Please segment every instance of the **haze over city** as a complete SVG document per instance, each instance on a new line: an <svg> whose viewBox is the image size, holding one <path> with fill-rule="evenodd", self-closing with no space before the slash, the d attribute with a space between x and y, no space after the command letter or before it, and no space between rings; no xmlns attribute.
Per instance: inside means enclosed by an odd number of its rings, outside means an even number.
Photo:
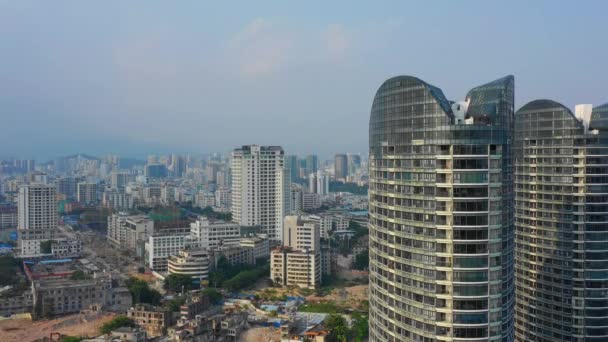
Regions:
<svg viewBox="0 0 608 342"><path fill-rule="evenodd" d="M608 122L606 1L342 1L66 1L0 1L0 341L75 342L608 342Z"/></svg>
<svg viewBox="0 0 608 342"><path fill-rule="evenodd" d="M323 156L345 151L367 153L367 127L371 100L381 81L394 75L416 75L433 84L440 83L448 99L462 99L471 85L512 73L517 80L516 103L520 105L534 98L557 97L570 107L577 103L599 103L605 100L604 85L608 48L604 45L606 4L602 1L562 2L558 6L552 1L490 3L481 1L428 3L397 1L377 3L346 2L248 2L236 4L188 1L179 4L155 1L140 2L0 1L0 115L4 129L0 139L0 156L46 159L74 153L111 154L143 158L150 153L193 153L226 152L239 145L255 143L281 145L290 153L317 153Z"/></svg>

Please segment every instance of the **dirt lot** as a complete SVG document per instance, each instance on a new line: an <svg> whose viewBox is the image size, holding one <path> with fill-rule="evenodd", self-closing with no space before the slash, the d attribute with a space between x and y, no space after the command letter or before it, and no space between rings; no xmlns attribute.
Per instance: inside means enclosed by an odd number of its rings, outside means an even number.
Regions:
<svg viewBox="0 0 608 342"><path fill-rule="evenodd" d="M30 319L9 319L0 321L0 341L12 341L29 342L44 337L49 337L51 333L58 332L65 335L74 336L86 336L93 337L99 335L99 327L113 318L115 314L105 313L93 313L91 314L76 314L50 320L31 321Z"/></svg>
<svg viewBox="0 0 608 342"><path fill-rule="evenodd" d="M240 340L246 342L279 342L281 339L280 333L278 329L269 328L265 327L256 327L246 331L241 335Z"/></svg>
<svg viewBox="0 0 608 342"><path fill-rule="evenodd" d="M368 290L368 285L357 285L353 286L335 289L327 296L320 297L313 295L306 297L307 302L333 302L339 305L344 306L355 308L359 307L363 301L367 301L369 299Z"/></svg>

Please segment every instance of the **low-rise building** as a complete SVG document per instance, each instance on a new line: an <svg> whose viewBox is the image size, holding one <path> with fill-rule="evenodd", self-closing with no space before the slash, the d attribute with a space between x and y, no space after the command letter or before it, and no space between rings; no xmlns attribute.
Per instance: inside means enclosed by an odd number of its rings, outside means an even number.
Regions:
<svg viewBox="0 0 608 342"><path fill-rule="evenodd" d="M51 248L51 252L54 257L61 258L67 258L80 257L82 253L82 243L79 239L61 238L52 241Z"/></svg>
<svg viewBox="0 0 608 342"><path fill-rule="evenodd" d="M33 308L33 294L31 289L19 290L11 288L12 289L7 289L0 294L0 316L4 317L8 317L12 315L24 313L31 313Z"/></svg>
<svg viewBox="0 0 608 342"><path fill-rule="evenodd" d="M168 269L168 259L170 255L175 255L186 246L187 242L191 241L189 228L172 228L170 229L162 229L152 234L148 239L145 245L145 258L147 266L157 272L166 272Z"/></svg>
<svg viewBox="0 0 608 342"><path fill-rule="evenodd" d="M316 251L292 248L283 246L274 249L271 253L271 278L277 285L286 286L294 286L313 289L320 286L322 279L321 260L320 253Z"/></svg>
<svg viewBox="0 0 608 342"><path fill-rule="evenodd" d="M269 258L270 252L270 246L268 238L263 233L257 236L241 238L239 244L243 248L247 248L252 250L253 254L254 260L265 259Z"/></svg>
<svg viewBox="0 0 608 342"><path fill-rule="evenodd" d="M94 182L79 182L77 185L77 198L78 202L85 204L94 204L98 203L98 184Z"/></svg>
<svg viewBox="0 0 608 342"><path fill-rule="evenodd" d="M213 249L221 246L230 245L238 245L241 237L241 226L237 223L218 220L211 220L202 216L190 225L190 234L199 247Z"/></svg>
<svg viewBox="0 0 608 342"><path fill-rule="evenodd" d="M34 280L32 284L33 302L33 317L47 317L78 312L84 309L100 310L105 308L117 311L123 311L132 305L130 293L123 288L118 288L114 289L109 274L101 274L89 278L76 280L69 278L46 278Z"/></svg>
<svg viewBox="0 0 608 342"><path fill-rule="evenodd" d="M156 337L165 335L171 322L170 312L168 309L161 307L157 307L145 304L139 304L134 307L131 307L127 312L127 317L131 319L139 326L144 329L149 337Z"/></svg>
<svg viewBox="0 0 608 342"><path fill-rule="evenodd" d="M197 248L193 249L185 249L181 250L175 255L169 256L167 262L169 274L179 274L188 275L201 281L208 280L209 275L215 264L213 252L210 252L208 249Z"/></svg>
<svg viewBox="0 0 608 342"><path fill-rule="evenodd" d="M116 209L132 209L134 206L134 200L132 195L127 193L122 190L110 188L105 190L102 196L102 205L107 208Z"/></svg>
<svg viewBox="0 0 608 342"><path fill-rule="evenodd" d="M320 248L320 226L317 221L306 216L287 216L284 218L283 229L283 245L299 249L316 250Z"/></svg>
<svg viewBox="0 0 608 342"><path fill-rule="evenodd" d="M180 315L181 319L194 319L198 315L204 312L210 308L210 300L208 296L202 295L204 296L195 296L185 302L180 308Z"/></svg>
<svg viewBox="0 0 608 342"><path fill-rule="evenodd" d="M254 265L256 261L254 254L254 250L250 248L244 248L240 246L224 246L218 248L214 250L215 256L216 265L220 257L223 257L227 259L229 263L233 265L244 264Z"/></svg>
<svg viewBox="0 0 608 342"><path fill-rule="evenodd" d="M137 242L147 240L154 230L154 221L147 216L143 215L131 215L122 212L108 217L108 225L107 236L109 241L121 247L133 250L137 249Z"/></svg>
<svg viewBox="0 0 608 342"><path fill-rule="evenodd" d="M114 330L109 333L95 338L82 340L82 342L143 342L147 341L147 336L146 331L138 327L121 327Z"/></svg>
<svg viewBox="0 0 608 342"><path fill-rule="evenodd" d="M302 210L312 210L317 209L321 207L321 195L315 193L311 193L303 192L302 195Z"/></svg>
<svg viewBox="0 0 608 342"><path fill-rule="evenodd" d="M17 206L9 204L2 204L0 207L0 229L9 229L16 228L18 223L18 213Z"/></svg>

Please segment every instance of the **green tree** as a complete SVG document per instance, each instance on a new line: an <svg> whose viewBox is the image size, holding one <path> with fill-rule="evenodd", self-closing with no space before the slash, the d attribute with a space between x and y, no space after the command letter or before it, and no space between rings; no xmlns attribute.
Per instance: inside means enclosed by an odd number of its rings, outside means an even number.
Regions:
<svg viewBox="0 0 608 342"><path fill-rule="evenodd" d="M100 333L103 334L107 334L116 329L122 327L132 327L135 325L134 321L126 316L122 315L120 315L115 317L110 321L102 325L100 329Z"/></svg>
<svg viewBox="0 0 608 342"><path fill-rule="evenodd" d="M349 330L346 321L342 315L338 314L330 314L328 318L325 321L325 326L330 332L329 337L328 335L330 341L343 342L347 342L349 337Z"/></svg>
<svg viewBox="0 0 608 342"><path fill-rule="evenodd" d="M64 336L58 341L61 342L79 342L83 340L83 338L82 337L70 336Z"/></svg>
<svg viewBox="0 0 608 342"><path fill-rule="evenodd" d="M19 273L20 275L19 266L20 264L18 260L12 256L7 256L0 257L0 286L13 285L17 284L19 281Z"/></svg>
<svg viewBox="0 0 608 342"><path fill-rule="evenodd" d="M142 280L135 278L129 278L126 283L128 289L132 296L133 303L145 303L154 305L158 305L162 297L160 293L155 290L150 288L148 283Z"/></svg>
<svg viewBox="0 0 608 342"><path fill-rule="evenodd" d="M359 313L355 313L353 316L353 321L351 330L354 338L356 342L362 342L366 340L369 336L369 326L368 317Z"/></svg>
<svg viewBox="0 0 608 342"><path fill-rule="evenodd" d="M181 307L185 302L185 298L181 297L177 298L175 298L168 301L166 305L166 306L170 311L175 312L179 312Z"/></svg>
<svg viewBox="0 0 608 342"><path fill-rule="evenodd" d="M370 251L366 250L356 255L355 259L353 263L353 268L359 270L364 270L368 268L369 266L369 252Z"/></svg>
<svg viewBox="0 0 608 342"><path fill-rule="evenodd" d="M218 304L222 301L223 297L223 296L217 289L211 288L207 288L201 291L201 295L205 295L209 297L210 301L213 305L217 305Z"/></svg>
<svg viewBox="0 0 608 342"><path fill-rule="evenodd" d="M40 242L40 245L41 253L46 254L50 254L52 251L52 244L55 242L52 240L48 240Z"/></svg>
<svg viewBox="0 0 608 342"><path fill-rule="evenodd" d="M70 279L75 280L82 280L87 279L87 275L81 270L76 270L71 274Z"/></svg>
<svg viewBox="0 0 608 342"><path fill-rule="evenodd" d="M176 292L187 291L194 289L196 287L191 276L187 275L179 274L169 274L165 279L163 288L168 291Z"/></svg>

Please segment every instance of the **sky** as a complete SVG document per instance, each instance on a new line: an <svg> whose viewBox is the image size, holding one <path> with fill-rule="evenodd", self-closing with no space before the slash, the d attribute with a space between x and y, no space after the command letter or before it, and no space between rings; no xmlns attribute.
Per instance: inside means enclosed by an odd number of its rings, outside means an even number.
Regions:
<svg viewBox="0 0 608 342"><path fill-rule="evenodd" d="M132 157L171 152L197 154L228 151L244 144L282 145L288 154L318 153L322 158L341 152L367 153L369 113L374 94L385 79L399 75L413 75L441 88L449 99L461 100L470 88L509 74L515 75L517 107L533 99L550 98L573 108L576 103L608 103L608 48L605 21L608 5L605 1L252 1L54 1L0 0L0 156L44 159L75 153L100 155L112 153Z"/></svg>

